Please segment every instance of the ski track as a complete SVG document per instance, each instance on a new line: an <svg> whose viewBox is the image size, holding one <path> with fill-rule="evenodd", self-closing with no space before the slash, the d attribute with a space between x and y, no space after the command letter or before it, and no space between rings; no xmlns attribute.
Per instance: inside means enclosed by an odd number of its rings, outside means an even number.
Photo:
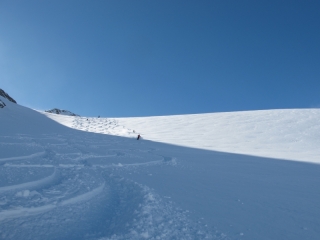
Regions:
<svg viewBox="0 0 320 240"><path fill-rule="evenodd" d="M40 157L45 155L45 152L37 152L39 153L35 153L30 155L24 156L14 157L4 158L0 158L0 162L11 161L19 160L23 160L32 159L36 157Z"/></svg>
<svg viewBox="0 0 320 240"><path fill-rule="evenodd" d="M39 207L29 208L20 208L13 210L8 210L0 212L0 221L2 221L9 218L9 219L21 217L25 217L40 214L44 212L49 211L57 207L62 206L70 205L82 202L87 201L99 194L100 194L105 186L105 183L99 187L91 191L86 193L67 200L65 200L58 204L50 204Z"/></svg>
<svg viewBox="0 0 320 240"><path fill-rule="evenodd" d="M89 137L84 140L75 136L69 136L65 138L58 136L26 136L10 137L10 143L19 152L19 147L28 146L29 150L43 149L32 154L1 158L0 171L4 172L3 177L7 184L0 188L0 239L98 239L102 240L109 239L115 240L120 239L225 239L225 236L189 220L187 211L177 208L168 198L162 198L150 189L144 186L118 176L117 171L137 171L141 168L146 168L150 166L161 165L170 167L176 165L178 160L174 157L163 156L156 153L157 149L141 149L135 147L128 149L123 149L117 146L121 141ZM23 175L26 180L14 178L19 175ZM110 146L106 150L105 146ZM97 221L95 225L91 223ZM15 161L14 165L11 161Z"/></svg>
<svg viewBox="0 0 320 240"><path fill-rule="evenodd" d="M42 185L46 185L51 183L52 182L57 178L59 174L57 172L55 168L53 174L49 176L39 180L25 183L20 184L11 186L4 187L0 187L0 194L7 191L12 191L20 189L32 189Z"/></svg>

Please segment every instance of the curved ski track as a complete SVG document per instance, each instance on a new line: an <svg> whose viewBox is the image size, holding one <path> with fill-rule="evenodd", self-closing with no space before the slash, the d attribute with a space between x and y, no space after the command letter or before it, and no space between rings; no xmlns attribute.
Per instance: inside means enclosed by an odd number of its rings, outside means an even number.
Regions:
<svg viewBox="0 0 320 240"><path fill-rule="evenodd" d="M142 150L133 146L129 149L123 149L118 141L91 134L84 139L75 135L66 137L51 135L47 135L39 137L25 136L10 139L10 145L16 145L16 150L19 151L19 146L28 146L29 151L34 148L34 153L12 157L0 158L0 179L2 183L0 187L0 239L115 239L222 239L224 236L217 236L202 227L188 220L187 213L180 209L175 208L173 203L166 199L162 199L151 189L120 177L116 171L138 171L142 168L152 165L177 165L175 157L163 156L156 154L156 149L147 149ZM107 149L105 146L112 146Z"/></svg>

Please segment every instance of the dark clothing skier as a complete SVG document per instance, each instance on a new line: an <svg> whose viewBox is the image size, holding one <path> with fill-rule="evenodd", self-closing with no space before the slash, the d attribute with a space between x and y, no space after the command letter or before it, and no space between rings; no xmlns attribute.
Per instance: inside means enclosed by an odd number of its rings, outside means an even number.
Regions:
<svg viewBox="0 0 320 240"><path fill-rule="evenodd" d="M137 140L141 139L140 138L140 133L137 137Z"/></svg>

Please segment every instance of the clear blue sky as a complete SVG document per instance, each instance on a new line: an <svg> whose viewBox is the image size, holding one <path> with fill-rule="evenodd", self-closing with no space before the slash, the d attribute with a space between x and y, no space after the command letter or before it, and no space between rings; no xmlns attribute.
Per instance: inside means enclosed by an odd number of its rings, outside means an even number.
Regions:
<svg viewBox="0 0 320 240"><path fill-rule="evenodd" d="M0 0L0 86L22 105L44 110L55 107L68 110L84 116L102 116L109 117L164 115L263 109L286 108L301 108L320 107L320 1L264 0L206 0L198 1L178 0L116 0L96 1L69 0L38 1L30 0Z"/></svg>

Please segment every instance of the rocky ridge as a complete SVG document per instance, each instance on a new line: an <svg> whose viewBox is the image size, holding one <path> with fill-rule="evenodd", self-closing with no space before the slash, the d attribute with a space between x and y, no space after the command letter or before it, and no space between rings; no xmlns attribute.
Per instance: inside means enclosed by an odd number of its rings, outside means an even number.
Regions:
<svg viewBox="0 0 320 240"><path fill-rule="evenodd" d="M0 88L0 96L4 97L5 98L14 103L17 103L14 99L9 96L4 90ZM1 101L4 105L5 107L5 104Z"/></svg>
<svg viewBox="0 0 320 240"><path fill-rule="evenodd" d="M0 88L0 96L14 103L16 103L16 101L8 95L5 91ZM0 98L0 108L4 108L6 105Z"/></svg>
<svg viewBox="0 0 320 240"><path fill-rule="evenodd" d="M0 102L0 108L4 108L6 105L1 99Z"/></svg>
<svg viewBox="0 0 320 240"><path fill-rule="evenodd" d="M67 110L63 110L56 108L54 108L50 110L46 110L45 112L57 114L69 116L81 116L76 114L75 114Z"/></svg>

